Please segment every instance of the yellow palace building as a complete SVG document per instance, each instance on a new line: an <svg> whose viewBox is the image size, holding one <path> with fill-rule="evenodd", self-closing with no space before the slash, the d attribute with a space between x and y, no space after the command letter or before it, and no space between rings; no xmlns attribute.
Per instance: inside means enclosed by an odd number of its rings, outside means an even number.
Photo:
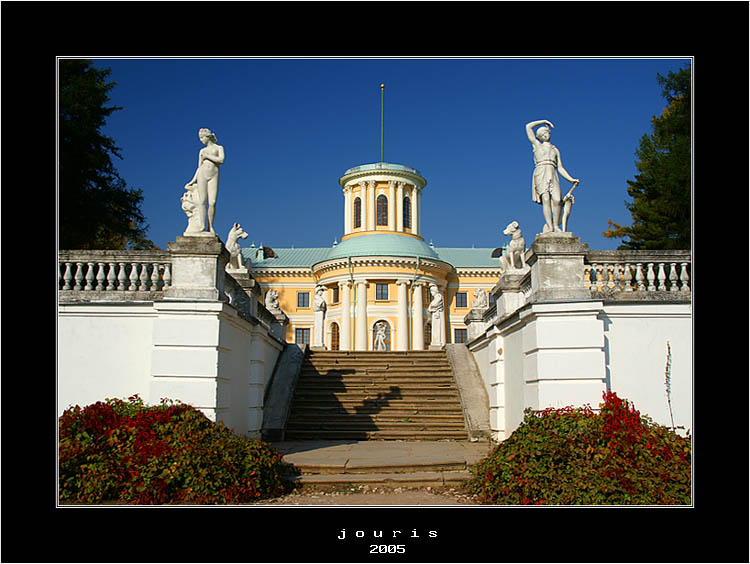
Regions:
<svg viewBox="0 0 750 564"><path fill-rule="evenodd" d="M278 306L289 319L286 329L286 341L334 350L376 350L376 332L380 328L380 349L400 351L438 348L447 343L461 343L468 339L464 318L497 282L501 270L492 248L438 248L426 243L421 231L421 201L427 182L417 169L398 164L380 162L349 168L339 180L343 192L344 230L339 242L324 248L243 248L242 255L265 296L272 289L278 294ZM440 292L444 311L434 332L429 305L441 302L434 292ZM316 324L316 310L325 309L324 318ZM326 301L322 309L319 305L321 296Z"/></svg>

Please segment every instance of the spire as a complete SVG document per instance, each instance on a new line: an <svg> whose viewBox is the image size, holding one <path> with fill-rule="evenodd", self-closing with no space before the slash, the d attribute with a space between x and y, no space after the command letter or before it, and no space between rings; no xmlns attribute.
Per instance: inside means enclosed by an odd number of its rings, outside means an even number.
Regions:
<svg viewBox="0 0 750 564"><path fill-rule="evenodd" d="M384 162L384 92L385 84L381 83L380 87L381 89L381 162Z"/></svg>

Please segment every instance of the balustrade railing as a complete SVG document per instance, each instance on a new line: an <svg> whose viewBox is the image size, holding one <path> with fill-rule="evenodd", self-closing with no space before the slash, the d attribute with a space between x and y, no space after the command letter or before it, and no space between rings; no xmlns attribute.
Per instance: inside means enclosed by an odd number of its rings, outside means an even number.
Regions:
<svg viewBox="0 0 750 564"><path fill-rule="evenodd" d="M583 281L584 287L595 293L617 294L642 293L691 293L691 251L627 251L590 251L585 257Z"/></svg>
<svg viewBox="0 0 750 564"><path fill-rule="evenodd" d="M77 250L73 251L58 251L58 290L65 292L161 292L172 283L171 259L168 253L161 251L146 251Z"/></svg>

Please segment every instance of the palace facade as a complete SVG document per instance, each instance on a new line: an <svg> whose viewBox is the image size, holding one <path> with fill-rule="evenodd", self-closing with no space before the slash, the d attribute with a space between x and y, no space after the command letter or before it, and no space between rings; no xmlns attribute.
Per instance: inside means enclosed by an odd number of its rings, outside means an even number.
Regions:
<svg viewBox="0 0 750 564"><path fill-rule="evenodd" d="M501 271L498 258L492 258L494 248L439 248L425 242L421 229L421 199L427 182L418 170L404 165L381 162L349 168L339 180L344 200L344 233L332 247L318 248L243 248L242 255L265 296L269 290L277 291L279 308L288 316L285 341L322 347L331 350L375 350L375 327L385 321L385 350L421 350L440 347L447 343L461 343L467 341L467 329L464 319L478 300L483 300L497 282ZM433 331L429 305L434 299L429 290L434 286L442 297L444 314L437 330ZM315 293L320 286L326 303L326 310L321 332L315 324Z"/></svg>

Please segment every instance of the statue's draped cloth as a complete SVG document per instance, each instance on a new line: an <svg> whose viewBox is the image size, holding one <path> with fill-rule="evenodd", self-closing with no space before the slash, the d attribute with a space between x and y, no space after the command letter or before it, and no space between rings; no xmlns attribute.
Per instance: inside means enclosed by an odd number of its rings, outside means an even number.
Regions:
<svg viewBox="0 0 750 564"><path fill-rule="evenodd" d="M539 150L535 146L534 153L535 168L532 179L532 199L537 203L542 204L541 196L546 192L551 195L556 194L559 198L561 195L560 183L557 171L557 158L554 150L554 146L550 145L546 150Z"/></svg>

